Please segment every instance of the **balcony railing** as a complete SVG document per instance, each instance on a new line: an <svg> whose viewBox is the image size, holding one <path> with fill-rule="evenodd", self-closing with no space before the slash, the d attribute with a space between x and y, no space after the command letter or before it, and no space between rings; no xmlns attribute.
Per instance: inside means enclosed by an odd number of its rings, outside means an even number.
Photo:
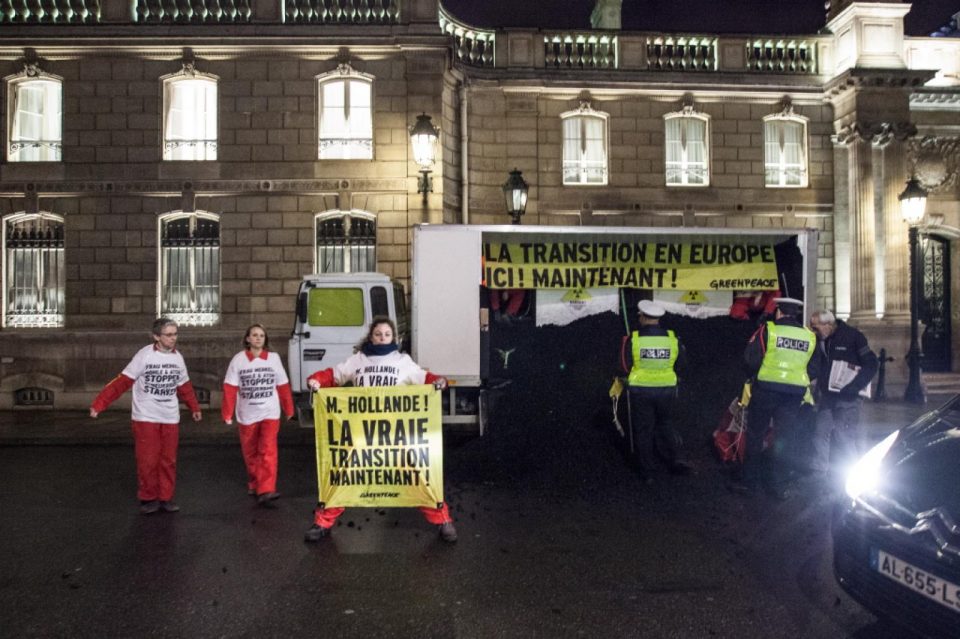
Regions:
<svg viewBox="0 0 960 639"><path fill-rule="evenodd" d="M284 14L286 23L358 24L396 24L400 19L400 0L284 0Z"/></svg>
<svg viewBox="0 0 960 639"><path fill-rule="evenodd" d="M495 50L496 42L495 31L476 29L458 21L447 13L439 3L438 17L441 30L454 38L454 53L456 60L462 63L474 66L491 67L495 65Z"/></svg>
<svg viewBox="0 0 960 639"><path fill-rule="evenodd" d="M777 73L788 73L813 74L817 73L816 54L816 41L804 40L755 40L746 44L746 69L753 71L765 71Z"/></svg>
<svg viewBox="0 0 960 639"><path fill-rule="evenodd" d="M574 33L562 33L544 35L545 64L546 68L586 69L614 69L618 67L617 45L618 41L617 36L606 34Z"/></svg>
<svg viewBox="0 0 960 639"><path fill-rule="evenodd" d="M647 70L678 71L717 71L717 38L700 36L659 36L648 37L646 42Z"/></svg>
<svg viewBox="0 0 960 639"><path fill-rule="evenodd" d="M134 21L139 23L158 24L181 23L246 23L251 21L253 0L136 0Z"/></svg>
<svg viewBox="0 0 960 639"><path fill-rule="evenodd" d="M74 24L95 23L99 22L100 14L100 0L94 0L28 0L0 0L0 23L39 23Z"/></svg>

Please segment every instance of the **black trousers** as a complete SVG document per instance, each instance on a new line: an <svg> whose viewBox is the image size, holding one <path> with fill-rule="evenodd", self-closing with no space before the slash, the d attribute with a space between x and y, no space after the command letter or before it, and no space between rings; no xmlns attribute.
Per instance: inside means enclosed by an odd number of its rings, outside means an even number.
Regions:
<svg viewBox="0 0 960 639"><path fill-rule="evenodd" d="M770 488L779 488L786 482L791 460L798 455L799 437L798 439L799 415L802 403L802 395L795 395L758 388L754 388L747 410L746 448L743 467L743 482L752 487L758 487L763 484ZM773 436L771 445L767 450L763 450L764 441L772 420Z"/></svg>
<svg viewBox="0 0 960 639"><path fill-rule="evenodd" d="M657 456L661 457L668 467L676 462L679 451L679 438L674 427L677 399L677 387L656 388L628 386L630 406L630 424L634 455L641 473L647 476L657 467Z"/></svg>

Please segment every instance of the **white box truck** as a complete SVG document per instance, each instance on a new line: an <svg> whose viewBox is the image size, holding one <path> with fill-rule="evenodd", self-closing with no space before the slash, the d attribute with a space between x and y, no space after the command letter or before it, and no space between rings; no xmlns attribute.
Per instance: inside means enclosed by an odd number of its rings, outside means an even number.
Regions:
<svg viewBox="0 0 960 639"><path fill-rule="evenodd" d="M482 431L487 427L490 360L490 314L486 294L490 288L548 289L613 288L649 289L690 288L734 290L772 288L778 288L805 301L809 309L815 300L818 232L814 229L760 229L660 227L615 227L421 224L414 227L410 317L411 355L421 366L450 380L444 403L444 424ZM296 323L289 349L291 385L296 395L307 394L305 379L316 370L329 367L348 357L372 317L383 313L399 320L405 333L402 287L380 274L323 274L304 277L298 298Z"/></svg>

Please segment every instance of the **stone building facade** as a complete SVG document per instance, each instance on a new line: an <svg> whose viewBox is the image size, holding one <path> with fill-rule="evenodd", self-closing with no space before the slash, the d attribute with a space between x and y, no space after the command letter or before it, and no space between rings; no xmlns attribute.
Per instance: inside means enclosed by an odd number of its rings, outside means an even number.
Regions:
<svg viewBox="0 0 960 639"><path fill-rule="evenodd" d="M158 2L52 1L42 7L0 0L0 60L4 77L5 159L0 165L0 214L4 221L4 320L0 335L0 408L45 405L81 409L145 341L153 317L172 313L183 322L181 343L195 383L215 406L223 372L247 325L262 321L282 354L301 276L324 270L375 268L409 284L411 226L418 223L506 224L501 185L515 167L531 186L524 224L819 229L818 303L849 317L892 353L905 352L908 333L907 233L896 200L911 174L930 192L923 232L942 260L960 265L960 192L957 143L960 135L960 39L904 38L903 19L909 5L833 3L823 34L737 37L589 30L578 32L485 29L464 24L435 0ZM409 127L425 112L440 130L440 157L433 169L433 191L420 195ZM940 287L946 287L947 334L960 335L960 278L941 268ZM777 132L801 153L771 164L769 144ZM60 128L48 118L59 93ZM960 340L953 338L946 350L960 362Z"/></svg>

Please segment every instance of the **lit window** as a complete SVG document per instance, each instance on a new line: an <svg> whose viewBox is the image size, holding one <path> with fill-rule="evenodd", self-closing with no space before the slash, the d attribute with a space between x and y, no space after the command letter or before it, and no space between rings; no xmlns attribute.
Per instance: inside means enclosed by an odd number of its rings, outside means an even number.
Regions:
<svg viewBox="0 0 960 639"><path fill-rule="evenodd" d="M371 214L359 211L344 213L335 211L318 215L316 219L316 272L321 273L352 272L372 272L376 270L376 218Z"/></svg>
<svg viewBox="0 0 960 639"><path fill-rule="evenodd" d="M319 76L319 159L373 159L372 90L372 77L355 71L348 65L339 65L336 71Z"/></svg>
<svg viewBox="0 0 960 639"><path fill-rule="evenodd" d="M563 185L587 184L607 184L608 178L607 151L607 114L593 110L588 103L583 102L578 110L560 114L563 130Z"/></svg>
<svg viewBox="0 0 960 639"><path fill-rule="evenodd" d="M710 182L709 165L709 115L695 112L692 106L688 105L681 111L665 115L665 162L666 184L670 186L708 186Z"/></svg>
<svg viewBox="0 0 960 639"><path fill-rule="evenodd" d="M765 185L769 187L806 187L808 183L807 156L807 119L792 114L792 108L788 107L781 113L764 117L764 139Z"/></svg>
<svg viewBox="0 0 960 639"><path fill-rule="evenodd" d="M189 213L175 212L160 218L160 269L159 308L161 314L187 326L209 326L218 322L220 314L220 224L217 216L207 213Z"/></svg>
<svg viewBox="0 0 960 639"><path fill-rule="evenodd" d="M63 218L47 213L28 214L18 213L3 218L3 327L62 327L64 323L65 264L64 247L64 227Z"/></svg>
<svg viewBox="0 0 960 639"><path fill-rule="evenodd" d="M22 73L7 78L7 102L10 106L8 121L8 162L60 161L62 148L62 79L41 72L33 65L27 65Z"/></svg>
<svg viewBox="0 0 960 639"><path fill-rule="evenodd" d="M218 114L217 79L212 76L198 74L188 62L183 71L163 79L164 117L164 137L163 160L217 160L217 124Z"/></svg>

